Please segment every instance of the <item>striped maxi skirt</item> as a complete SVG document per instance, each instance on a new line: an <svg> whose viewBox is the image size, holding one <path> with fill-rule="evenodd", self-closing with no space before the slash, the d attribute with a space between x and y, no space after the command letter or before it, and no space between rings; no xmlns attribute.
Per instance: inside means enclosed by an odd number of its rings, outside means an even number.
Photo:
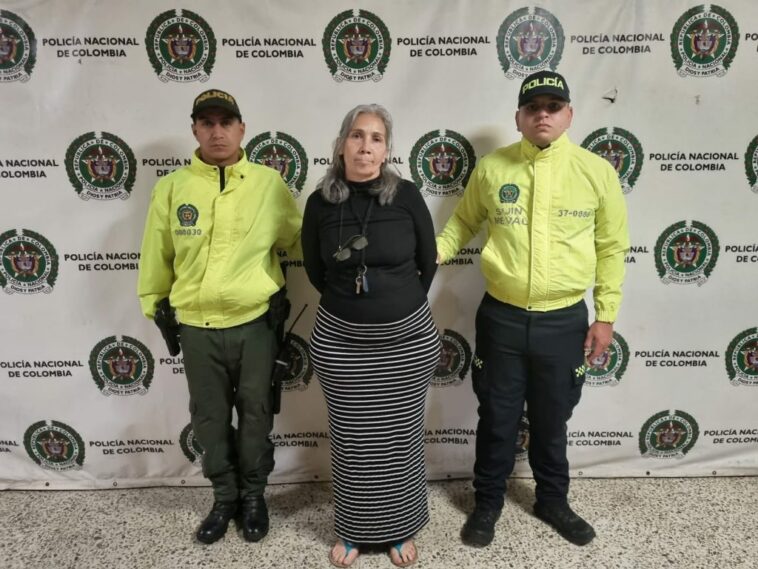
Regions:
<svg viewBox="0 0 758 569"><path fill-rule="evenodd" d="M413 313L399 321L377 324L358 324L339 319L319 307L310 342L310 355L326 399L329 422L335 509L335 532L339 538L355 543L370 544L399 542L412 536L428 522L426 475L424 460L424 416L426 396L431 378L439 361L440 341L427 302Z"/></svg>

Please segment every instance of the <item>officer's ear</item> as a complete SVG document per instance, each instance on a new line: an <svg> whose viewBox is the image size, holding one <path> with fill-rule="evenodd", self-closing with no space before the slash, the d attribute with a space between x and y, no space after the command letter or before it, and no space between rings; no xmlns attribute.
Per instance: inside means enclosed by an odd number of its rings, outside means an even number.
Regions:
<svg viewBox="0 0 758 569"><path fill-rule="evenodd" d="M517 110L514 117L514 118L516 125L517 131L520 132L521 132L520 123L519 125L520 116L520 112L518 108Z"/></svg>

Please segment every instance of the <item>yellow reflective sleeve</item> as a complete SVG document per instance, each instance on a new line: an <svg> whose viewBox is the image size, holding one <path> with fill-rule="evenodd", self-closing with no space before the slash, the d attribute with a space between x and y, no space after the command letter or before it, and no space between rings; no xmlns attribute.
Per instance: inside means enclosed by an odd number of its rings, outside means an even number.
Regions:
<svg viewBox="0 0 758 569"><path fill-rule="evenodd" d="M302 259L302 248L300 240L302 221L302 215L297 206L296 203L284 181L279 177L276 183L276 188L279 199L277 201L279 205L278 209L280 216L278 227L277 241L275 243L276 249L284 249L287 253L288 259Z"/></svg>
<svg viewBox="0 0 758 569"><path fill-rule="evenodd" d="M160 180L153 191L147 217L143 238L139 264L138 287L138 293L143 314L148 318L153 319L157 302L164 298L169 296L174 279L173 262L175 253L170 228L169 208L170 188Z"/></svg>
<svg viewBox="0 0 758 569"><path fill-rule="evenodd" d="M605 174L604 186L606 189L603 200L596 214L595 245L597 263L595 283L593 294L596 316L596 320L611 322L615 321L619 310L622 296L621 289L625 273L624 257L630 246L625 198L622 192L616 172L608 164Z"/></svg>
<svg viewBox="0 0 758 569"><path fill-rule="evenodd" d="M480 197L481 179L479 169L475 167L462 197L441 233L436 237L437 249L441 263L450 259L478 233L482 224L487 218L488 213Z"/></svg>

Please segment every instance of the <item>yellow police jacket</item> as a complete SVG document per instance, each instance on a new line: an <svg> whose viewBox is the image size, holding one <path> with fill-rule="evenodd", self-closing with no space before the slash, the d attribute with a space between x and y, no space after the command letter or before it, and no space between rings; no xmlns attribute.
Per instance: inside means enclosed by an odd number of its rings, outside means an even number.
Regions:
<svg viewBox="0 0 758 569"><path fill-rule="evenodd" d="M529 310L547 311L569 306L581 300L588 288L594 284L595 320L615 322L622 296L621 289L625 271L624 259L629 243L625 201L616 172L606 160L572 143L565 133L543 151L527 140L502 148L482 158L472 174L462 198L437 240L438 251L442 262L451 258L478 232L483 222L487 221L486 243L481 254L481 268L487 284L487 292L500 301Z"/></svg>
<svg viewBox="0 0 758 569"><path fill-rule="evenodd" d="M159 180L153 190L143 237L139 269L138 290L143 313L149 318L153 317L157 302L168 296L180 323L207 328L229 328L252 320L268 311L268 298L284 284L276 249L286 249L297 255L302 217L286 185L276 170L250 163L241 149L241 159L231 166L221 167L205 164L195 153L190 165L179 169Z"/></svg>

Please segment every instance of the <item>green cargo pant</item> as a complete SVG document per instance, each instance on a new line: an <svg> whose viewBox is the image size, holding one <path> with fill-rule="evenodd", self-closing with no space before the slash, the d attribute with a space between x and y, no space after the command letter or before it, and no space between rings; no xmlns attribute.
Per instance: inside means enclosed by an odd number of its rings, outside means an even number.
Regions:
<svg viewBox="0 0 758 569"><path fill-rule="evenodd" d="M203 473L211 481L216 501L235 501L249 495L262 496L268 477L274 466L274 447L269 437L273 424L270 378L275 354L275 337L264 316L249 323L226 329L206 329L185 325L181 325L180 338L190 396L191 423L195 437L204 450L203 461ZM237 431L232 426L232 408L237 410L238 422Z"/></svg>

